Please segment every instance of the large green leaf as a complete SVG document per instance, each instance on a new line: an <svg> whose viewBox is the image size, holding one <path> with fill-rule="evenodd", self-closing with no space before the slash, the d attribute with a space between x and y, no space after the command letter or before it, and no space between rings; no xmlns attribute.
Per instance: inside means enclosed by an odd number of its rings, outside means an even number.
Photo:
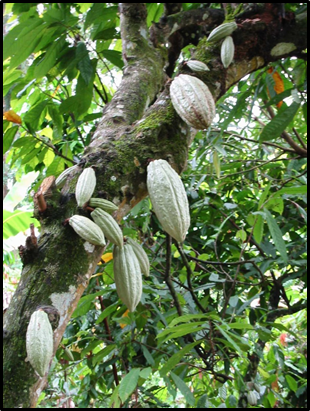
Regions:
<svg viewBox="0 0 310 411"><path fill-rule="evenodd" d="M34 73L36 78L38 79L44 76L55 64L57 60L61 57L62 53L65 48L65 45L66 41L65 36L61 36L59 39L55 40L52 44L47 50L44 57L38 64L35 68Z"/></svg>
<svg viewBox="0 0 310 411"><path fill-rule="evenodd" d="M193 347L194 347L201 342L200 341L196 341L194 342L189 344L184 347L179 351L172 355L169 359L160 370L160 374L162 377L168 374L168 372L176 366L182 359L184 360L185 355L191 351Z"/></svg>
<svg viewBox="0 0 310 411"><path fill-rule="evenodd" d="M182 379L172 372L170 374L177 388L178 389L179 389L181 393L184 397L187 403L194 407L195 404L195 399L192 393L189 388L184 382Z"/></svg>
<svg viewBox="0 0 310 411"><path fill-rule="evenodd" d="M15 136L18 130L19 126L14 126L8 129L7 129L3 137L3 154L4 154L8 151L11 146Z"/></svg>
<svg viewBox="0 0 310 411"><path fill-rule="evenodd" d="M291 105L282 111L282 110L265 126L260 136L259 141L261 142L273 140L280 136L282 132L286 129L293 120L300 106L300 104L293 102Z"/></svg>
<svg viewBox="0 0 310 411"><path fill-rule="evenodd" d="M120 384L119 391L119 397L121 398L122 402L125 402L128 397L129 397L136 387L138 382L140 372L140 368L134 368L130 370L130 371L122 380Z"/></svg>
<svg viewBox="0 0 310 411"><path fill-rule="evenodd" d="M4 210L3 213L3 238L6 239L12 236L14 236L21 232L29 231L30 224L33 224L38 227L40 225L37 220L33 218L33 211L19 209L12 212Z"/></svg>
<svg viewBox="0 0 310 411"><path fill-rule="evenodd" d="M288 263L288 259L285 242L284 242L282 233L276 221L270 212L265 208L264 207L264 211L266 216L266 221L271 235L274 242L275 246L279 252L285 263L286 264Z"/></svg>

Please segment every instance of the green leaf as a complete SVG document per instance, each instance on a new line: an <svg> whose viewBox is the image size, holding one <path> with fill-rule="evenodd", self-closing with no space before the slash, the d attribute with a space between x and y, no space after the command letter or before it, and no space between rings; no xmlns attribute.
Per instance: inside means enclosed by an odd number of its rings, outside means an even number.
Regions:
<svg viewBox="0 0 310 411"><path fill-rule="evenodd" d="M59 105L52 104L48 104L48 112L52 119L53 131L53 138L57 140L58 139L62 139L63 133L63 117L59 112Z"/></svg>
<svg viewBox="0 0 310 411"><path fill-rule="evenodd" d="M115 310L118 305L118 300L117 302L109 306L105 309L101 313L95 323L95 324L99 324L107 317L111 314L115 312Z"/></svg>
<svg viewBox="0 0 310 411"><path fill-rule="evenodd" d="M221 171L220 160L218 154L219 153L215 150L214 149L213 156L213 164L217 178L220 178Z"/></svg>
<svg viewBox="0 0 310 411"><path fill-rule="evenodd" d="M120 396L122 402L125 402L127 399L132 393L136 387L138 382L140 372L140 368L134 368L130 370L130 371L122 380L120 384L119 391L119 398Z"/></svg>
<svg viewBox="0 0 310 411"><path fill-rule="evenodd" d="M223 327L217 324L215 324L215 326L227 340L234 348L240 355L240 356L244 357L244 353L243 352L239 346L234 340L233 337L232 339L229 332L224 330Z"/></svg>
<svg viewBox="0 0 310 411"><path fill-rule="evenodd" d="M33 211L23 210L24 209L19 209L11 212L4 210L3 213L3 238L6 239L12 236L14 236L21 232L29 230L29 226L33 223L37 227L41 226L40 225L37 220L33 218Z"/></svg>
<svg viewBox="0 0 310 411"><path fill-rule="evenodd" d="M265 203L265 207L269 209L277 212L281 215L282 215L284 208L284 203L282 198L278 196L277 197L269 198L267 202Z"/></svg>
<svg viewBox="0 0 310 411"><path fill-rule="evenodd" d="M37 104L24 115L24 121L27 125L31 132L35 132L38 128L42 121L42 117L43 119L45 115L45 110L48 103L48 100L44 100Z"/></svg>
<svg viewBox="0 0 310 411"><path fill-rule="evenodd" d="M271 235L275 245L286 265L288 263L288 259L285 242L284 242L283 238L282 233L271 213L265 208L264 207L264 211L266 216L266 221Z"/></svg>
<svg viewBox="0 0 310 411"><path fill-rule="evenodd" d="M110 345L109 345L97 353L96 353L92 359L92 365L94 366L100 362L102 362L104 358L105 357L107 356L117 349L117 345L116 344L112 344Z"/></svg>
<svg viewBox="0 0 310 411"><path fill-rule="evenodd" d="M259 140L260 142L273 140L280 136L281 134L286 128L293 120L301 104L294 102L284 110L279 112L264 128L260 136Z"/></svg>
<svg viewBox="0 0 310 411"><path fill-rule="evenodd" d="M286 195L306 195L307 193L307 186L305 185L301 185L303 186L285 187L279 190L274 194L275 196Z"/></svg>
<svg viewBox="0 0 310 411"><path fill-rule="evenodd" d="M154 366L155 364L155 362L151 354L147 348L143 345L141 346L143 354L147 361L151 366Z"/></svg>
<svg viewBox="0 0 310 411"><path fill-rule="evenodd" d="M190 352L193 347L194 347L201 342L197 341L187 345L179 351L172 355L169 359L161 369L160 372L160 376L162 377L168 374L168 372L176 366L184 357L188 352Z"/></svg>
<svg viewBox="0 0 310 411"><path fill-rule="evenodd" d="M3 137L3 154L4 154L8 151L11 146L15 136L19 128L19 126L13 126L6 130L6 131Z"/></svg>
<svg viewBox="0 0 310 411"><path fill-rule="evenodd" d="M150 375L152 372L152 368L150 367L149 367L142 369L140 372L140 377L144 379L147 379Z"/></svg>
<svg viewBox="0 0 310 411"><path fill-rule="evenodd" d="M253 235L256 242L259 244L261 243L263 235L264 223L264 221L262 215L257 215L256 218L254 227L253 231Z"/></svg>
<svg viewBox="0 0 310 411"><path fill-rule="evenodd" d="M176 386L184 397L187 403L194 407L195 404L195 399L193 395L188 386L184 383L182 379L172 372L170 374Z"/></svg>
<svg viewBox="0 0 310 411"><path fill-rule="evenodd" d="M79 300L77 307L74 311L72 315L72 318L75 318L84 315L89 311L91 306L92 306L93 302L97 296L101 296L104 292L105 291L98 291L100 292L90 294L83 297Z"/></svg>
<svg viewBox="0 0 310 411"><path fill-rule="evenodd" d="M3 207L5 210L13 212L15 207L24 199L26 195L31 184L35 181L39 174L39 172L31 172L22 176L21 181L16 182L7 194L3 201Z"/></svg>
<svg viewBox="0 0 310 411"><path fill-rule="evenodd" d="M112 50L102 50L101 54L114 65L122 69L124 65L122 58L122 53L118 51Z"/></svg>
<svg viewBox="0 0 310 411"><path fill-rule="evenodd" d="M80 70L82 78L83 78L87 86L90 83L94 75L94 70L91 61L89 57L88 51L84 42L79 42L76 48L76 54L78 62L78 69Z"/></svg>
<svg viewBox="0 0 310 411"><path fill-rule="evenodd" d="M42 77L54 66L56 62L62 54L62 52L65 48L65 45L66 41L65 36L61 36L59 39L55 40L52 44L47 50L44 57L40 61L35 68L34 73L35 77L38 79Z"/></svg>
<svg viewBox="0 0 310 411"><path fill-rule="evenodd" d="M287 374L286 376L285 374L285 378L290 389L294 392L298 389L298 385L297 382L291 375Z"/></svg>
<svg viewBox="0 0 310 411"><path fill-rule="evenodd" d="M258 210L260 210L264 203L270 190L271 185L271 181L270 183L268 183L260 197L258 205Z"/></svg>

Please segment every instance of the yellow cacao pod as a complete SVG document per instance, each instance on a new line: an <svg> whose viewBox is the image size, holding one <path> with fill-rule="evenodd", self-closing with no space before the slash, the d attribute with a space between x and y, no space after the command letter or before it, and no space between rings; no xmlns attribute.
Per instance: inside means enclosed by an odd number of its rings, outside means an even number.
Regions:
<svg viewBox="0 0 310 411"><path fill-rule="evenodd" d="M170 95L173 106L178 114L187 124L196 129L205 129L210 126L215 115L215 103L212 95L207 85L197 78L186 74L181 74L172 81L170 88Z"/></svg>
<svg viewBox="0 0 310 411"><path fill-rule="evenodd" d="M184 186L180 177L167 161L161 159L150 162L147 168L147 187L154 211L163 229L172 237L179 242L184 241L188 229L190 225L190 218L188 200Z"/></svg>
<svg viewBox="0 0 310 411"><path fill-rule="evenodd" d="M123 234L120 228L117 223L111 215L105 211L97 207L92 213L91 211L91 216L96 224L100 227L104 234L106 238L114 244L118 245L120 248L123 247Z"/></svg>
<svg viewBox="0 0 310 411"><path fill-rule="evenodd" d="M91 168L85 168L79 177L76 185L75 194L77 203L79 207L83 207L90 199L94 191L96 184L96 180L95 171Z"/></svg>
<svg viewBox="0 0 310 411"><path fill-rule="evenodd" d="M142 293L142 276L138 260L130 244L125 244L122 248L114 245L113 254L113 262L114 278L117 292L119 297L131 312L133 312L140 301Z"/></svg>
<svg viewBox="0 0 310 411"><path fill-rule="evenodd" d="M31 316L29 324L27 328L26 337L26 347L27 357L30 363L37 373L42 377L46 374L51 360L53 355L53 331L47 314L43 310L39 310L34 312Z"/></svg>
<svg viewBox="0 0 310 411"><path fill-rule="evenodd" d="M73 215L69 220L70 225L80 237L92 244L97 245L103 246L106 244L104 235L101 228L98 225L88 218L83 216L77 215Z"/></svg>

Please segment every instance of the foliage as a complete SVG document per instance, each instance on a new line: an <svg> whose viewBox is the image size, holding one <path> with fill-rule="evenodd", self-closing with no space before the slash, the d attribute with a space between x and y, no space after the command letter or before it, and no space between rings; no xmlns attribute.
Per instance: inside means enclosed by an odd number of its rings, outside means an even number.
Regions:
<svg viewBox="0 0 310 411"><path fill-rule="evenodd" d="M162 230L148 198L136 205L122 223L123 234L142 242L151 262L151 275L143 280L143 296L135 312L128 313L116 294L113 276L112 246L108 247L73 315L53 362L48 387L40 396L39 408L51 408L72 402L79 408L125 407L154 408L237 408L240 397L255 385L260 408L306 408L306 255L306 159L293 150L283 133L305 148L307 114L305 61L298 59L286 58L243 78L216 103L217 116L208 130L198 132L190 148L187 168L182 177L190 202L191 225L184 244L172 243ZM116 3L6 3L6 34L4 40L4 96L9 105L4 122L4 155L19 187L36 190L45 177L58 174L78 161L89 143L104 105L110 101L117 88L122 67L118 9ZM15 189L5 201L4 232L6 239L29 227L32 205ZM162 16L163 4L148 3L148 27ZM282 77L284 91L275 88L274 71ZM16 268L10 254L5 253L5 263L12 270ZM198 3L183 3L183 10L198 8ZM287 10L299 10L296 3L286 3ZM182 51L180 61L190 57L188 48ZM171 288L176 291L176 298L172 297ZM219 3L210 3L217 9Z"/></svg>

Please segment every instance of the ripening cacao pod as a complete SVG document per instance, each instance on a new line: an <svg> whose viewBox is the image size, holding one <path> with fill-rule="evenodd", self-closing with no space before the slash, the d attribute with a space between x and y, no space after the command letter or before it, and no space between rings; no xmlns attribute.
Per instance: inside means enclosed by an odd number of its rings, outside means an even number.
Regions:
<svg viewBox="0 0 310 411"><path fill-rule="evenodd" d="M104 234L112 243L118 245L121 249L123 246L123 234L119 226L112 216L108 213L100 208L96 208L92 213L91 211L91 216L96 224L100 227Z"/></svg>
<svg viewBox="0 0 310 411"><path fill-rule="evenodd" d="M227 36L230 36L233 32L233 31L237 29L238 25L234 22L227 22L229 23L224 23L212 30L207 39L208 42L216 42Z"/></svg>
<svg viewBox="0 0 310 411"><path fill-rule="evenodd" d="M170 88L170 95L172 103L179 116L190 126L196 129L204 129L210 126L215 115L215 103L212 95L207 85L197 78L186 74L181 74L172 81Z"/></svg>
<svg viewBox="0 0 310 411"><path fill-rule="evenodd" d="M29 324L27 328L26 337L26 345L27 357L30 363L37 373L42 377L45 375L48 369L50 361L53 355L53 331L47 314L43 310L39 310L34 312L31 316Z"/></svg>
<svg viewBox="0 0 310 411"><path fill-rule="evenodd" d="M200 61L196 60L190 60L186 62L186 65L193 71L198 72L209 71L209 70L208 66L204 63Z"/></svg>
<svg viewBox="0 0 310 411"><path fill-rule="evenodd" d="M161 159L150 162L147 168L147 187L154 211L163 229L172 237L179 242L184 241L188 229L190 225L189 207L186 192L180 177L167 161Z"/></svg>
<svg viewBox="0 0 310 411"><path fill-rule="evenodd" d="M96 180L95 171L90 167L85 169L84 169L80 176L79 177L76 185L75 194L78 206L83 207L85 203L87 203L90 199L94 191L96 184Z"/></svg>
<svg viewBox="0 0 310 411"><path fill-rule="evenodd" d="M117 292L119 297L131 312L133 312L141 299L142 291L142 276L138 260L130 244L123 244L125 245L121 248L115 245L113 250L114 278Z"/></svg>
<svg viewBox="0 0 310 411"><path fill-rule="evenodd" d="M79 165L75 165L73 166L68 168L61 173L57 178L55 182L57 188L59 188L59 189L63 187L67 178L71 171L79 167L77 166Z"/></svg>
<svg viewBox="0 0 310 411"><path fill-rule="evenodd" d="M99 208L105 211L110 213L116 211L118 208L115 204L110 201L104 199L98 198L90 198L89 202L89 206L95 208Z"/></svg>
<svg viewBox="0 0 310 411"><path fill-rule="evenodd" d="M150 266L149 260L147 254L139 243L133 239L129 237L127 237L127 243L131 245L134 252L139 262L140 268L142 273L147 277L149 276Z"/></svg>
<svg viewBox="0 0 310 411"><path fill-rule="evenodd" d="M247 400L249 404L253 406L257 405L257 397L255 393L255 391L249 391L247 394Z"/></svg>
<svg viewBox="0 0 310 411"><path fill-rule="evenodd" d="M235 50L234 44L233 40L231 36L227 36L224 40L221 46L221 60L224 67L227 68L231 63L233 59Z"/></svg>
<svg viewBox="0 0 310 411"><path fill-rule="evenodd" d="M104 246L106 244L104 235L101 228L98 225L88 218L83 216L75 215L69 218L69 223L78 235L85 240L92 244Z"/></svg>

